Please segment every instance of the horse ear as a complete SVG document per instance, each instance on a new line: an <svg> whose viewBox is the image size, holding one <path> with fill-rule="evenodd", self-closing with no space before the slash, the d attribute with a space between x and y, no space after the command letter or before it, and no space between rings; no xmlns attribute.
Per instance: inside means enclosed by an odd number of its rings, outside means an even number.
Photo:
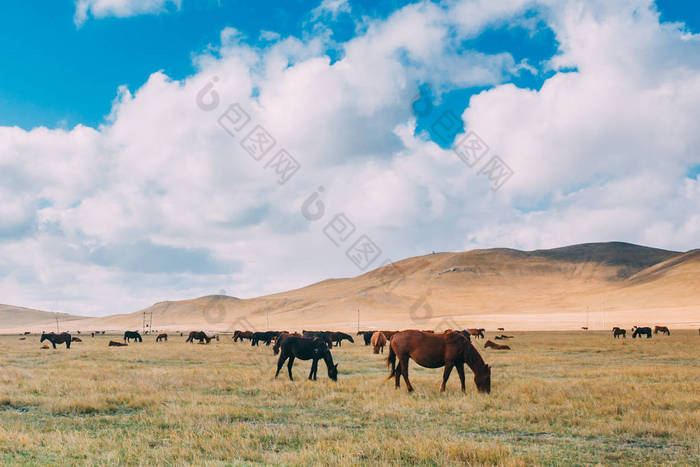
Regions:
<svg viewBox="0 0 700 467"><path fill-rule="evenodd" d="M338 366L338 365L339 364L335 364L334 366L336 370Z"/></svg>

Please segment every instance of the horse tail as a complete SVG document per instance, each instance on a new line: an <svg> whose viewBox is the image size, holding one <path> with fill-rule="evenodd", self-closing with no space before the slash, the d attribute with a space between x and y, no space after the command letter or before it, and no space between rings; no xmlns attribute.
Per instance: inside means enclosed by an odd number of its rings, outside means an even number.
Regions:
<svg viewBox="0 0 700 467"><path fill-rule="evenodd" d="M396 354L390 344L389 347L389 354L386 360L387 367L391 369L390 373L387 379L390 379L396 375Z"/></svg>

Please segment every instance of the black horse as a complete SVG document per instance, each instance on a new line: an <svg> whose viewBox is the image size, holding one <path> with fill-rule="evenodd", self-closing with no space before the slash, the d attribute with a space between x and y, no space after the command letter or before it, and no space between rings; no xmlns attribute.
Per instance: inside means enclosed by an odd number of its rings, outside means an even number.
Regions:
<svg viewBox="0 0 700 467"><path fill-rule="evenodd" d="M187 342L193 343L195 341L193 340L198 340L200 344L204 343L206 341L207 344L209 344L211 340L211 337L207 336L205 332L203 331L191 331L186 341Z"/></svg>
<svg viewBox="0 0 700 467"><path fill-rule="evenodd" d="M371 344L371 340L372 334L376 331L358 331L357 335L359 335L363 336L365 346L369 346Z"/></svg>
<svg viewBox="0 0 700 467"><path fill-rule="evenodd" d="M352 343L354 343L354 339L349 335L345 333L341 332L329 332L328 335L332 342L336 344L338 347L342 345L342 341L344 340L348 340Z"/></svg>
<svg viewBox="0 0 700 467"><path fill-rule="evenodd" d="M326 343L321 339L291 336L284 338L281 344L280 355L277 365L277 370L275 376L276 379L285 361L289 360L287 365L290 380L293 380L292 371L293 364L295 357L304 360L313 360L308 379L316 380L318 361L322 358L326 364L329 378L336 382L338 373L337 364L334 364L331 353Z"/></svg>
<svg viewBox="0 0 700 467"><path fill-rule="evenodd" d="M44 340L48 340L52 345L55 350L56 348L56 344L60 344L65 343L69 350L72 337L69 333L65 332L58 334L53 332L49 333L42 332L42 335L40 339L40 343L44 341Z"/></svg>
<svg viewBox="0 0 700 467"><path fill-rule="evenodd" d="M303 337L312 338L316 337L325 343L330 350L333 346L333 343L331 339L330 332L326 331L311 331L303 330L302 333Z"/></svg>
<svg viewBox="0 0 700 467"><path fill-rule="evenodd" d="M137 342L142 342L142 338L138 331L126 331L123 336L123 340L128 343L131 340L129 339L133 339Z"/></svg>
<svg viewBox="0 0 700 467"><path fill-rule="evenodd" d="M619 336L622 336L624 338L626 338L626 330L618 327L614 327L613 330L614 338L619 338Z"/></svg>
<svg viewBox="0 0 700 467"><path fill-rule="evenodd" d="M252 346L258 346L260 341L265 342L266 346L269 346L274 339L280 335L280 332L276 331L264 331L262 332L253 332L250 338Z"/></svg>
<svg viewBox="0 0 700 467"><path fill-rule="evenodd" d="M635 338L638 336L641 338L642 335L646 335L647 338L652 338L652 329L649 327L636 327L636 325L633 333L631 337Z"/></svg>

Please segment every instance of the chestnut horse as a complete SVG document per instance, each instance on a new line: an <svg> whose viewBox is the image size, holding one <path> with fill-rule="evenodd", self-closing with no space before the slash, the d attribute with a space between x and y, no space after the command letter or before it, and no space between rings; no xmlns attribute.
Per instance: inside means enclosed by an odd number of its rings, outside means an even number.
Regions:
<svg viewBox="0 0 700 467"><path fill-rule="evenodd" d="M445 391L445 386L453 367L456 367L460 379L462 391L465 391L464 363L468 365L474 373L474 380L479 392L490 393L491 379L491 368L484 361L472 344L460 332L446 332L442 334L429 333L413 330L406 330L396 334L391 338L389 355L387 359L387 365L392 369L388 378L395 377L395 388L400 387L400 378L402 374L409 392L414 390L408 378L408 365L410 357L421 366L428 368L434 368L445 367L440 392Z"/></svg>
<svg viewBox="0 0 700 467"><path fill-rule="evenodd" d="M377 331L372 335L371 339L371 343L373 347L373 353L376 354L382 353L385 346L387 342L387 339L383 332Z"/></svg>
<svg viewBox="0 0 700 467"><path fill-rule="evenodd" d="M484 334L485 330L484 328L471 328L466 330L469 335L476 337L485 338Z"/></svg>
<svg viewBox="0 0 700 467"><path fill-rule="evenodd" d="M487 340L487 341L484 345L485 348L491 348L499 350L509 350L511 349L508 345L495 343L489 340Z"/></svg>
<svg viewBox="0 0 700 467"><path fill-rule="evenodd" d="M166 342L167 342L168 338L168 335L165 333L161 333L163 334L159 334L156 338L156 342L160 342L162 340Z"/></svg>
<svg viewBox="0 0 700 467"><path fill-rule="evenodd" d="M40 343L44 341L44 340L48 340L52 345L55 350L56 348L56 344L60 344L64 343L66 344L66 348L70 348L71 339L71 335L69 333L65 332L58 334L52 332L48 334L42 331L42 335L40 339Z"/></svg>
<svg viewBox="0 0 700 467"><path fill-rule="evenodd" d="M670 336L670 330L665 326L655 326L654 329L654 334L656 334L660 333L665 334L668 336Z"/></svg>
<svg viewBox="0 0 700 467"><path fill-rule="evenodd" d="M280 371L286 360L288 360L288 366L289 379L293 381L292 371L293 363L296 357L302 360L313 360L308 380L316 380L318 361L322 358L326 364L329 378L336 382L338 373L337 368L338 365L333 363L331 352L326 342L321 339L315 337L311 338L292 336L287 336L282 340L275 378L277 378Z"/></svg>

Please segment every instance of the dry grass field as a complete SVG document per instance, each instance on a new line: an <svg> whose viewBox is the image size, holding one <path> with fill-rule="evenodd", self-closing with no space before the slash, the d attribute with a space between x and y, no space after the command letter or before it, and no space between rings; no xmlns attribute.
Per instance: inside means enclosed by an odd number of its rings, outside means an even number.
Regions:
<svg viewBox="0 0 700 467"><path fill-rule="evenodd" d="M186 344L179 335L160 345L151 337L125 348L107 348L111 336L85 337L70 349L40 350L37 335L21 341L18 336L0 336L0 464L151 465L328 464L510 465L657 464L698 465L700 461L700 338L697 331L673 331L670 337L616 340L608 333L577 332L515 333L510 352L483 350L483 340L476 345L487 362L494 365L491 395L478 394L470 378L466 394L461 394L455 372L444 395L438 392L441 370L410 368L416 392L395 391L382 359L358 342L332 351L340 372L338 383L331 382L321 361L318 382L306 381L310 362L295 362L295 382L273 378L275 363L271 348L252 348L225 337L209 345Z"/></svg>

